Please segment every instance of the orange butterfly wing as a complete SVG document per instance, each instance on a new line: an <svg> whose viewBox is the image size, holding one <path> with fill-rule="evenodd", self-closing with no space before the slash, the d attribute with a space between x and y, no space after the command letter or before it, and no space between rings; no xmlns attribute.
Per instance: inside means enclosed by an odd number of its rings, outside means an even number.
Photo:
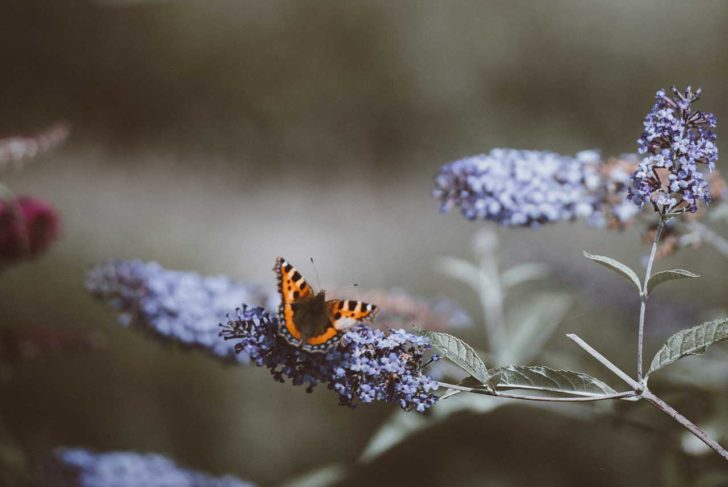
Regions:
<svg viewBox="0 0 728 487"><path fill-rule="evenodd" d="M281 299L281 303L279 307L279 333L292 345L299 346L301 339L301 331L295 322L292 304L304 298L314 296L313 290L297 269L281 257L277 257L274 269L277 275L278 289ZM345 299L341 300L336 299L326 301L326 308L331 324L323 333L307 338L302 348L310 352L324 352L334 343L343 332L358 322L371 320L378 310L374 305L358 301Z"/></svg>
<svg viewBox="0 0 728 487"><path fill-rule="evenodd" d="M279 307L279 319L285 330L297 340L300 340L301 336L300 330L295 326L291 304L299 299L313 295L313 290L296 268L289 263L282 257L277 257L274 269L277 275L278 289L281 299L281 303Z"/></svg>
<svg viewBox="0 0 728 487"><path fill-rule="evenodd" d="M378 308L374 305L359 301L346 299L342 300L335 299L327 301L328 311L334 328L339 331L344 331L351 327L358 322L365 321L371 321L378 311Z"/></svg>

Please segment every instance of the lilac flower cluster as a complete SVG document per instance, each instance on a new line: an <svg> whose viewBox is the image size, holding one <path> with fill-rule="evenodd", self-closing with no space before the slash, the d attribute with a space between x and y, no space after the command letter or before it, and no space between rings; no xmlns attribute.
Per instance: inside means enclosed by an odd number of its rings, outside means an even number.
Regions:
<svg viewBox="0 0 728 487"><path fill-rule="evenodd" d="M692 110L691 105L700 98L701 90L693 92L689 86L683 93L673 87L671 97L663 90L657 91L655 104L644 120L644 131L638 142L639 153L644 156L633 176L633 187L629 197L641 208L648 200L654 207L662 215L697 211L699 200L710 203L710 194L708 183L698 168L698 164L705 164L712 172L718 157L715 134L711 129L715 128L717 123L716 118L713 114Z"/></svg>
<svg viewBox="0 0 728 487"><path fill-rule="evenodd" d="M594 193L600 183L597 167L598 163L590 150L571 158L551 152L508 149L494 149L488 154L469 157L443 166L436 176L433 194L440 202L442 211L446 211L457 205L468 220L483 219L495 221L507 226L537 226L541 224L562 221L569 221L579 218L588 218L598 210L599 202Z"/></svg>
<svg viewBox="0 0 728 487"><path fill-rule="evenodd" d="M202 348L223 359L235 359L234 349L219 338L219 324L227 320L227 315L244 302L270 306L271 296L255 286L237 283L223 276L202 276L197 273L167 270L155 262L114 260L106 262L91 269L87 276L86 287L94 295L121 311L119 322L124 325L134 323L150 330L158 336L191 347ZM246 361L246 355L239 355L237 360Z"/></svg>
<svg viewBox="0 0 728 487"><path fill-rule="evenodd" d="M321 354L309 353L287 343L278 333L278 321L262 308L245 306L237 311L237 317L228 322L220 334L226 339L239 340L235 347L237 351L247 354L256 365L267 367L275 379L282 382L289 378L294 385L305 385L310 393L318 383L325 383L338 394L341 404L353 407L359 402L368 403L375 401L396 402L404 409L424 412L436 402L437 383L422 373L424 352L430 347L427 339L401 330L393 330L388 334L361 324L354 327L344 334L340 342Z"/></svg>
<svg viewBox="0 0 728 487"><path fill-rule="evenodd" d="M181 468L168 458L158 454L144 454L127 452L94 453L84 449L60 449L55 452L54 458L43 467L44 485L52 485L56 487L167 487L254 487L251 483L243 481L233 476L214 477L204 473Z"/></svg>

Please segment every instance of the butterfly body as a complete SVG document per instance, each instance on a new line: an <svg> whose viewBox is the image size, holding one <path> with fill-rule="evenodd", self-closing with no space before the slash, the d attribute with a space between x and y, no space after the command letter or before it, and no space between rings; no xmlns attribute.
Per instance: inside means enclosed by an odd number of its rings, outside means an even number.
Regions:
<svg viewBox="0 0 728 487"><path fill-rule="evenodd" d="M297 270L283 258L279 257L274 268L278 279L278 289L281 299L279 310L279 334L291 344L310 352L322 353L339 341L343 332L358 322L373 318L377 310L376 306L358 301L333 299L327 301L324 290L316 293Z"/></svg>
<svg viewBox="0 0 728 487"><path fill-rule="evenodd" d="M305 297L290 304L293 312L293 320L299 329L301 337L301 342L305 343L308 338L322 335L328 329L333 326L326 302L324 291L321 291L313 297Z"/></svg>

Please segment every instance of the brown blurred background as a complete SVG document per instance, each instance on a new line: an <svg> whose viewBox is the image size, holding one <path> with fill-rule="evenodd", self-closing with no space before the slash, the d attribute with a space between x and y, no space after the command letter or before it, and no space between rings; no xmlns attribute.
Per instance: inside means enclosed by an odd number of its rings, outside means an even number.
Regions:
<svg viewBox="0 0 728 487"><path fill-rule="evenodd" d="M432 263L439 255L471 256L470 237L484 224L465 222L458 214L440 216L430 194L432 174L446 161L500 147L547 149L568 154L595 147L607 155L634 151L644 117L658 88L691 84L705 89L699 108L717 113L720 130L728 115L728 4L723 2L429 1L241 1L7 0L0 3L0 134L34 132L61 118L73 124L73 136L63 148L4 180L19 193L34 194L54 203L64 213L64 240L38 262L17 266L0 275L0 327L46 326L101 331L109 346L104 352L60 356L20 365L0 387L0 410L13 436L34 459L59 446L159 451L189 466L217 473L229 472L265 485L277 484L324 463L354 462L372 433L394 409L380 406L351 410L337 406L335 396L321 387L313 394L273 382L266 371L251 367L222 367L201 354L180 352L115 324L115 315L88 297L83 288L84 269L108 257L158 260L166 267L227 275L272 286L274 256L283 255L309 273L307 258L314 256L323 286L401 287L423 295L445 294L465 305L477 320L473 329L457 332L474 343L483 340L476 297L435 272ZM688 473L721 468L712 456L692 457L679 453L679 430L642 404L629 406L673 440L672 444L635 428L581 420L552 411L506 407L490 415L463 414L418 435L370 465L357 468L345 483L396 485L682 485ZM582 249L614 256L637 268L644 252L638 229L612 233L566 224L537 230L499 230L504 266L524 261L543 261L559 271L541 287L574 292L577 302L561 331L576 331L631 371L638 304L623 282L580 258ZM653 311L666 319L649 323L648 357L675 328L691 326L727 305L726 259L708 246L682 252L661 265L684 267L704 275L698 285L667 285L654 300ZM713 408L709 392L666 386L678 406L697 419ZM557 333L547 348L554 354L568 353L573 366L608 378Z"/></svg>

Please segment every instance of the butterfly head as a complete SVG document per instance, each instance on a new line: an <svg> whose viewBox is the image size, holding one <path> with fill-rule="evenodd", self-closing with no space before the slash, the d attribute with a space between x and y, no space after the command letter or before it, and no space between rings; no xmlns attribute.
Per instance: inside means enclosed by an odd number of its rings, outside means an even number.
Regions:
<svg viewBox="0 0 728 487"><path fill-rule="evenodd" d="M325 291L321 290L316 294L310 294L290 303L291 308L293 309L294 313L300 313L308 309L318 311L325 312L326 308L326 300Z"/></svg>

